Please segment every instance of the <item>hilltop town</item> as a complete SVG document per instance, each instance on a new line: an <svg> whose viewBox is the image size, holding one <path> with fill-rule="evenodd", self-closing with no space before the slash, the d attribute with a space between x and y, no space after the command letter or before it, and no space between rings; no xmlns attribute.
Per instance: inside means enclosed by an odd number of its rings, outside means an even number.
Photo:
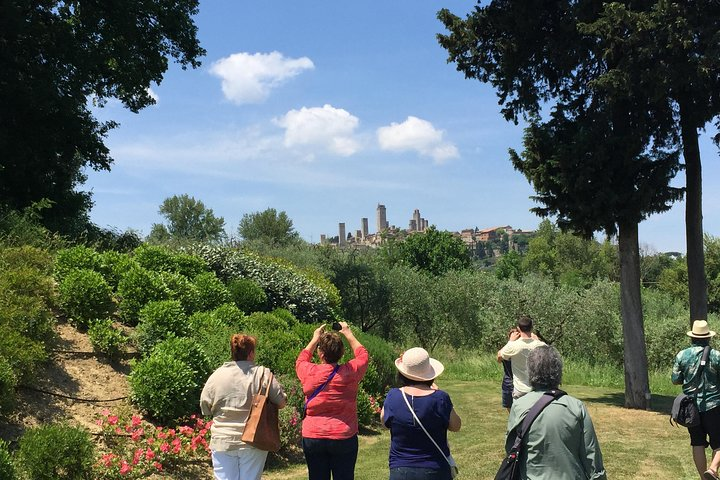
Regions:
<svg viewBox="0 0 720 480"><path fill-rule="evenodd" d="M428 219L421 216L419 209L415 209L405 229L389 224L387 217L387 209L385 205L379 203L376 208L376 233L369 233L369 217L360 218L360 228L353 232L347 230L345 222L339 222L338 227L338 234L334 236L320 235L320 244L334 245L340 248L355 247L376 248L390 239L401 239L413 234L421 233L430 227ZM456 236L461 239L474 258L499 257L511 250L523 252L527 247L528 240L533 236L534 231L524 231L520 229L515 229L509 225L481 229L477 227L464 229L458 232L451 232Z"/></svg>

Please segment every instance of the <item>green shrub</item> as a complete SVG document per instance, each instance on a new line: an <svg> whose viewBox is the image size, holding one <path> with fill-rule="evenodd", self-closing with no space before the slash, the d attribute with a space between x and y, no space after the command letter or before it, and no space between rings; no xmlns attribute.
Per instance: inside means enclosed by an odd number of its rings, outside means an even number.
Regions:
<svg viewBox="0 0 720 480"><path fill-rule="evenodd" d="M277 331L284 331L288 330L289 326L284 320L270 313L256 312L246 317L245 322L249 331L256 333L265 333Z"/></svg>
<svg viewBox="0 0 720 480"><path fill-rule="evenodd" d="M170 336L183 337L189 335L189 327L186 316L180 302L176 300L163 300L148 303L140 312L140 321L136 330L138 349L145 355L149 354L155 345Z"/></svg>
<svg viewBox="0 0 720 480"><path fill-rule="evenodd" d="M121 278L124 274L132 268L136 268L140 266L130 255L112 250L108 250L100 254L100 260L99 271L103 276L109 285L113 286L113 289L117 289Z"/></svg>
<svg viewBox="0 0 720 480"><path fill-rule="evenodd" d="M21 334L35 340L46 341L52 337L54 321L53 309L57 303L52 278L31 267L20 267L13 269L0 269L0 324L7 325Z"/></svg>
<svg viewBox="0 0 720 480"><path fill-rule="evenodd" d="M56 424L37 427L27 430L20 440L17 455L20 465L29 478L36 480L81 480L92 479L92 467L94 460L94 445L88 433L81 429L62 424Z"/></svg>
<svg viewBox="0 0 720 480"><path fill-rule="evenodd" d="M89 323L93 320L107 317L113 313L114 307L112 296L112 289L100 273L85 268L68 272L59 286L60 303L72 323L78 327L83 329L88 327Z"/></svg>
<svg viewBox="0 0 720 480"><path fill-rule="evenodd" d="M125 351L125 347L129 340L127 336L114 326L112 320L108 319L100 319L92 322L87 332L94 351L104 354L111 360L117 359Z"/></svg>
<svg viewBox="0 0 720 480"><path fill-rule="evenodd" d="M269 368L276 374L291 374L294 372L295 362L300 351L305 345L300 338L293 334L282 330L276 330L257 332L250 330L249 333L255 335L257 339L256 354L256 363Z"/></svg>
<svg viewBox="0 0 720 480"><path fill-rule="evenodd" d="M96 271L100 271L101 265L101 260L100 255L96 250L80 245L74 247L63 249L58 251L55 258L54 276L57 282L61 283L70 272L79 269L87 269Z"/></svg>
<svg viewBox="0 0 720 480"><path fill-rule="evenodd" d="M174 272L189 278L193 278L199 274L208 271L209 269L205 261L198 257L184 253L178 252L164 246L144 244L135 250L134 257L139 264L146 269L158 272Z"/></svg>
<svg viewBox="0 0 720 480"><path fill-rule="evenodd" d="M28 267L38 271L44 275L51 276L53 269L53 260L50 254L46 250L28 245L19 247L7 248L0 250L0 266L4 269L15 269L23 267Z"/></svg>
<svg viewBox="0 0 720 480"><path fill-rule="evenodd" d="M205 272L196 276L193 281L198 292L199 298L199 310L212 310L226 303L232 302L230 292L215 274L211 272Z"/></svg>
<svg viewBox="0 0 720 480"><path fill-rule="evenodd" d="M237 278L229 281L227 287L233 300L239 309L246 313L250 313L258 311L263 311L267 309L268 298L263 289L255 282L249 279L243 278Z"/></svg>
<svg viewBox="0 0 720 480"><path fill-rule="evenodd" d="M233 303L227 303L218 307L212 311L212 315L226 325L230 326L240 331L245 327L245 317L242 311Z"/></svg>
<svg viewBox="0 0 720 480"><path fill-rule="evenodd" d="M157 344L153 350L153 355L173 357L183 362L195 372L194 383L201 389L207 379L212 372L212 368L208 357L197 343L190 338L182 338L170 337Z"/></svg>
<svg viewBox="0 0 720 480"><path fill-rule="evenodd" d="M354 331L355 336L368 351L370 356L370 360L368 369L361 383L362 388L371 395L375 397L383 397L386 393L389 387L393 385L397 373L394 362L398 355L391 345L381 338L366 333ZM351 358L352 352L346 352L346 360Z"/></svg>
<svg viewBox="0 0 720 480"><path fill-rule="evenodd" d="M168 290L170 299L177 300L181 303L186 314L190 315L199 310L200 310L200 298L198 290L194 283L184 276L175 272L160 272L160 277Z"/></svg>
<svg viewBox="0 0 720 480"><path fill-rule="evenodd" d="M359 387L357 394L357 412L359 425L366 426L371 426L377 423L379 418L379 413L370 398L370 396L366 391Z"/></svg>
<svg viewBox="0 0 720 480"><path fill-rule="evenodd" d="M117 292L120 299L119 310L121 317L126 324L131 325L137 324L139 312L145 305L151 301L157 301L169 298L170 293L162 280L161 276L156 273L145 269L141 267L134 267L125 272L121 277L118 286Z"/></svg>
<svg viewBox="0 0 720 480"><path fill-rule="evenodd" d="M334 301L329 293L319 286L310 278L288 262L283 262L258 255L248 251L239 251L228 248L201 245L194 247L194 252L206 261L219 276L227 281L239 278L247 278L256 282L265 292L268 298L268 308L287 308L302 321L310 323L325 321L331 319Z"/></svg>
<svg viewBox="0 0 720 480"><path fill-rule="evenodd" d="M27 381L32 379L38 365L47 359L47 355L43 343L24 336L10 326L0 325L0 357L4 358L9 364L19 382Z"/></svg>
<svg viewBox="0 0 720 480"><path fill-rule="evenodd" d="M289 310L282 308L276 308L270 313L286 322L288 326L293 327L299 324L298 320Z"/></svg>
<svg viewBox="0 0 720 480"><path fill-rule="evenodd" d="M210 364L213 368L217 368L224 363L231 360L230 349L230 339L232 335L239 332L235 328L227 325L222 321L218 319L210 312L198 312L191 316L189 320L190 328L190 338L197 343L208 358Z"/></svg>
<svg viewBox="0 0 720 480"><path fill-rule="evenodd" d="M198 386L195 380L197 374L188 364L173 356L160 353L150 355L135 364L129 378L132 401L151 416L161 422L168 422L189 415L197 409L199 394Z"/></svg>
<svg viewBox="0 0 720 480"><path fill-rule="evenodd" d="M6 357L0 355L0 414L6 415L11 412L15 405L15 389L17 385L17 377L10 363ZM0 472L2 471L2 467L0 465Z"/></svg>
<svg viewBox="0 0 720 480"><path fill-rule="evenodd" d="M0 439L0 479L7 480L14 480L17 478L15 469L9 449L8 443Z"/></svg>

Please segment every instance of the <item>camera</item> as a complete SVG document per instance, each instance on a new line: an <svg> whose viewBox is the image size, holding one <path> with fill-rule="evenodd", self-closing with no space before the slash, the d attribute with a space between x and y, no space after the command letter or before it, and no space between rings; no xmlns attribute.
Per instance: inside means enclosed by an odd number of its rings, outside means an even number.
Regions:
<svg viewBox="0 0 720 480"><path fill-rule="evenodd" d="M331 326L332 330L336 331L340 331L342 327L339 322L335 321L337 322L333 322Z"/></svg>

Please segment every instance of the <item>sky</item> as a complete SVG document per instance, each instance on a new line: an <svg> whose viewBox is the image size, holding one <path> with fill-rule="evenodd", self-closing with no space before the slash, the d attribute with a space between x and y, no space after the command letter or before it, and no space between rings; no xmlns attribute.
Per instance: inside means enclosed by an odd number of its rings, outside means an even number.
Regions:
<svg viewBox="0 0 720 480"><path fill-rule="evenodd" d="M242 215L272 208L286 212L303 239L318 243L321 234L337 235L339 222L345 222L348 233L361 228L361 217L369 217L370 233L374 232L376 205L385 204L389 223L406 229L414 209L440 229L453 231L509 225L516 229L534 230L541 220L531 212L533 191L523 175L512 168L507 149L521 150L522 126L504 121L493 89L456 71L435 36L445 31L435 14L443 7L463 17L474 7L468 0L409 0L346 2L319 0L278 1L203 0L196 20L200 43L207 51L200 68L183 70L173 63L160 85L150 87L158 103L134 114L114 100L95 112L98 118L121 123L105 140L115 161L110 172L89 172L84 189L93 192L92 222L122 231L131 228L147 236L153 224L165 221L157 210L167 196L188 194L225 219L227 233L235 236ZM640 244L649 251L685 251L684 202L679 202L668 212L650 217L640 225ZM720 235L720 194L715 187L720 176L717 147L709 140L716 130L712 127L700 137L703 162L704 228L711 235ZM684 185L682 172L674 184Z"/></svg>

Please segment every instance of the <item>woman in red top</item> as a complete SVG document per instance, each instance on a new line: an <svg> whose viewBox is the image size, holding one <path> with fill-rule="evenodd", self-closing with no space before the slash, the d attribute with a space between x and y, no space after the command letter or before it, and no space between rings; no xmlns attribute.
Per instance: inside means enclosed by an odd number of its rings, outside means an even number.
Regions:
<svg viewBox="0 0 720 480"><path fill-rule="evenodd" d="M356 357L343 365L337 363L343 355L344 349L342 338L338 333L325 331L325 324L316 329L310 342L300 353L296 362L296 372L306 397L306 416L303 421L302 430L302 445L308 467L309 480L329 480L331 472L333 480L353 480L358 447L357 393L360 381L367 370L369 358L368 352L355 337L346 322L340 322L340 333L346 338ZM312 363L314 352L317 347L321 364Z"/></svg>

